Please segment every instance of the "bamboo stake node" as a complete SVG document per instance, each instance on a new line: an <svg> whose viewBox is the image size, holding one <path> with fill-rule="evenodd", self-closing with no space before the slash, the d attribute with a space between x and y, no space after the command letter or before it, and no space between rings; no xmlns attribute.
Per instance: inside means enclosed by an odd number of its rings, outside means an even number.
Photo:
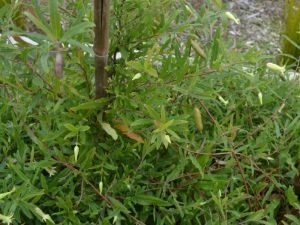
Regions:
<svg viewBox="0 0 300 225"><path fill-rule="evenodd" d="M95 53L95 58L99 58L104 59L102 58L107 59L109 55L108 54L104 55L100 55Z"/></svg>

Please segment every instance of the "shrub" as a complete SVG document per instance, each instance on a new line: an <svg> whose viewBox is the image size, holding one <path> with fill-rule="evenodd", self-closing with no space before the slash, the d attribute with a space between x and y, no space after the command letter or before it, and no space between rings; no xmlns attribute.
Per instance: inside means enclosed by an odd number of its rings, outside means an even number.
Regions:
<svg viewBox="0 0 300 225"><path fill-rule="evenodd" d="M54 42L42 33L28 34L40 45L23 47L7 44L6 39L12 32L8 29L3 31L0 42L0 85L0 142L1 150L0 219L4 222L13 217L13 224L123 224L255 224L276 224L276 220L282 220L288 223L299 221L294 211L299 209L299 203L291 186L293 177L298 173L295 165L299 157L299 84L297 80L281 80L279 76L268 70L265 65L270 59L252 50L243 53L231 48L231 41L224 40L226 28L225 12L217 10L210 1L197 12L183 2L153 0L149 1L134 0L120 1L115 0L113 4L110 65L108 69L111 77L108 97L98 100L90 99L93 70L90 43L92 43L91 27L85 23L84 29L63 42L63 55L65 60L64 79L59 81L53 74L54 59L49 54L55 46ZM61 15L66 26L71 27L85 20L91 21L91 5L77 0L75 4L68 4ZM198 130L194 120L194 107L200 110L203 126L202 133ZM117 59L119 51L123 57Z"/></svg>

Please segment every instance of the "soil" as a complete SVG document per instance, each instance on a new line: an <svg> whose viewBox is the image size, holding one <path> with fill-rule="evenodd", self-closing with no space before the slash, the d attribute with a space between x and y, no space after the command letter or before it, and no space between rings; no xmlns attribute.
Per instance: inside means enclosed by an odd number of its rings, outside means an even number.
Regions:
<svg viewBox="0 0 300 225"><path fill-rule="evenodd" d="M277 53L280 46L280 33L282 29L283 14L284 4L284 0L223 0L227 7L227 10L237 16L240 20L240 25L236 25L232 23L230 27L230 34L234 36L237 41L243 41L247 48L255 47L262 50L265 50L266 53L271 54ZM188 0L195 8L199 8L203 1L204 0Z"/></svg>

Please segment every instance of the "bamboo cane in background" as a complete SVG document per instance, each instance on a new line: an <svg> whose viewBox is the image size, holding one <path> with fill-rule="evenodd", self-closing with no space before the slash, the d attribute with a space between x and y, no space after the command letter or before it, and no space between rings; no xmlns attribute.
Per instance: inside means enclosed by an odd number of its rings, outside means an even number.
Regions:
<svg viewBox="0 0 300 225"><path fill-rule="evenodd" d="M109 27L110 5L110 0L94 0L94 14L95 30L94 28L95 36L94 42L95 62L95 78L96 98L100 98L106 96L107 78L107 73L105 69L108 60L109 40Z"/></svg>
<svg viewBox="0 0 300 225"><path fill-rule="evenodd" d="M284 65L286 64L289 65L293 64L295 68L298 63L300 55L300 47L299 49L300 41L299 27L300 23L300 1L298 0L285 0L285 9L284 14L285 12L284 23L284 29L282 39L282 45L281 50L284 55L280 57L280 63Z"/></svg>

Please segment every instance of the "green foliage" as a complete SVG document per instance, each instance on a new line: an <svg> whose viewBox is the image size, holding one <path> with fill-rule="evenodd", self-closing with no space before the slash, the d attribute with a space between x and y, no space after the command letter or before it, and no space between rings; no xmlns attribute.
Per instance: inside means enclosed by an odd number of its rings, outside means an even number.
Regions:
<svg viewBox="0 0 300 225"><path fill-rule="evenodd" d="M0 39L0 150L0 221L5 222L13 218L13 224L155 224L159 225L168 224L278 224L281 220L283 224L299 223L299 201L291 186L293 178L298 172L295 166L300 157L299 152L300 111L299 104L299 81L287 79L283 82L278 75L269 71L265 65L271 59L252 50L242 53L231 47L232 43L226 39L226 20L224 12L209 1L197 12L183 1L140 0L112 1L111 55L108 70L111 75L108 98L97 100L91 100L93 71L92 30L92 6L89 1L78 0L56 9L56 3L41 9L35 7L36 14L26 14L37 28L35 33L16 30L8 19L0 22L5 24ZM61 43L65 63L63 80L57 80L53 74L54 60L51 54L57 43ZM7 39L11 34L28 36L37 42L37 46L8 44ZM197 129L194 119L194 107L200 108L203 127L202 132ZM122 58L116 57L121 52Z"/></svg>
<svg viewBox="0 0 300 225"><path fill-rule="evenodd" d="M295 0L285 0L285 9L284 30L282 40L282 51L283 55L281 58L281 62L284 64L293 64L295 65L298 61L300 54L300 33L299 35L300 27L300 5L299 1Z"/></svg>

